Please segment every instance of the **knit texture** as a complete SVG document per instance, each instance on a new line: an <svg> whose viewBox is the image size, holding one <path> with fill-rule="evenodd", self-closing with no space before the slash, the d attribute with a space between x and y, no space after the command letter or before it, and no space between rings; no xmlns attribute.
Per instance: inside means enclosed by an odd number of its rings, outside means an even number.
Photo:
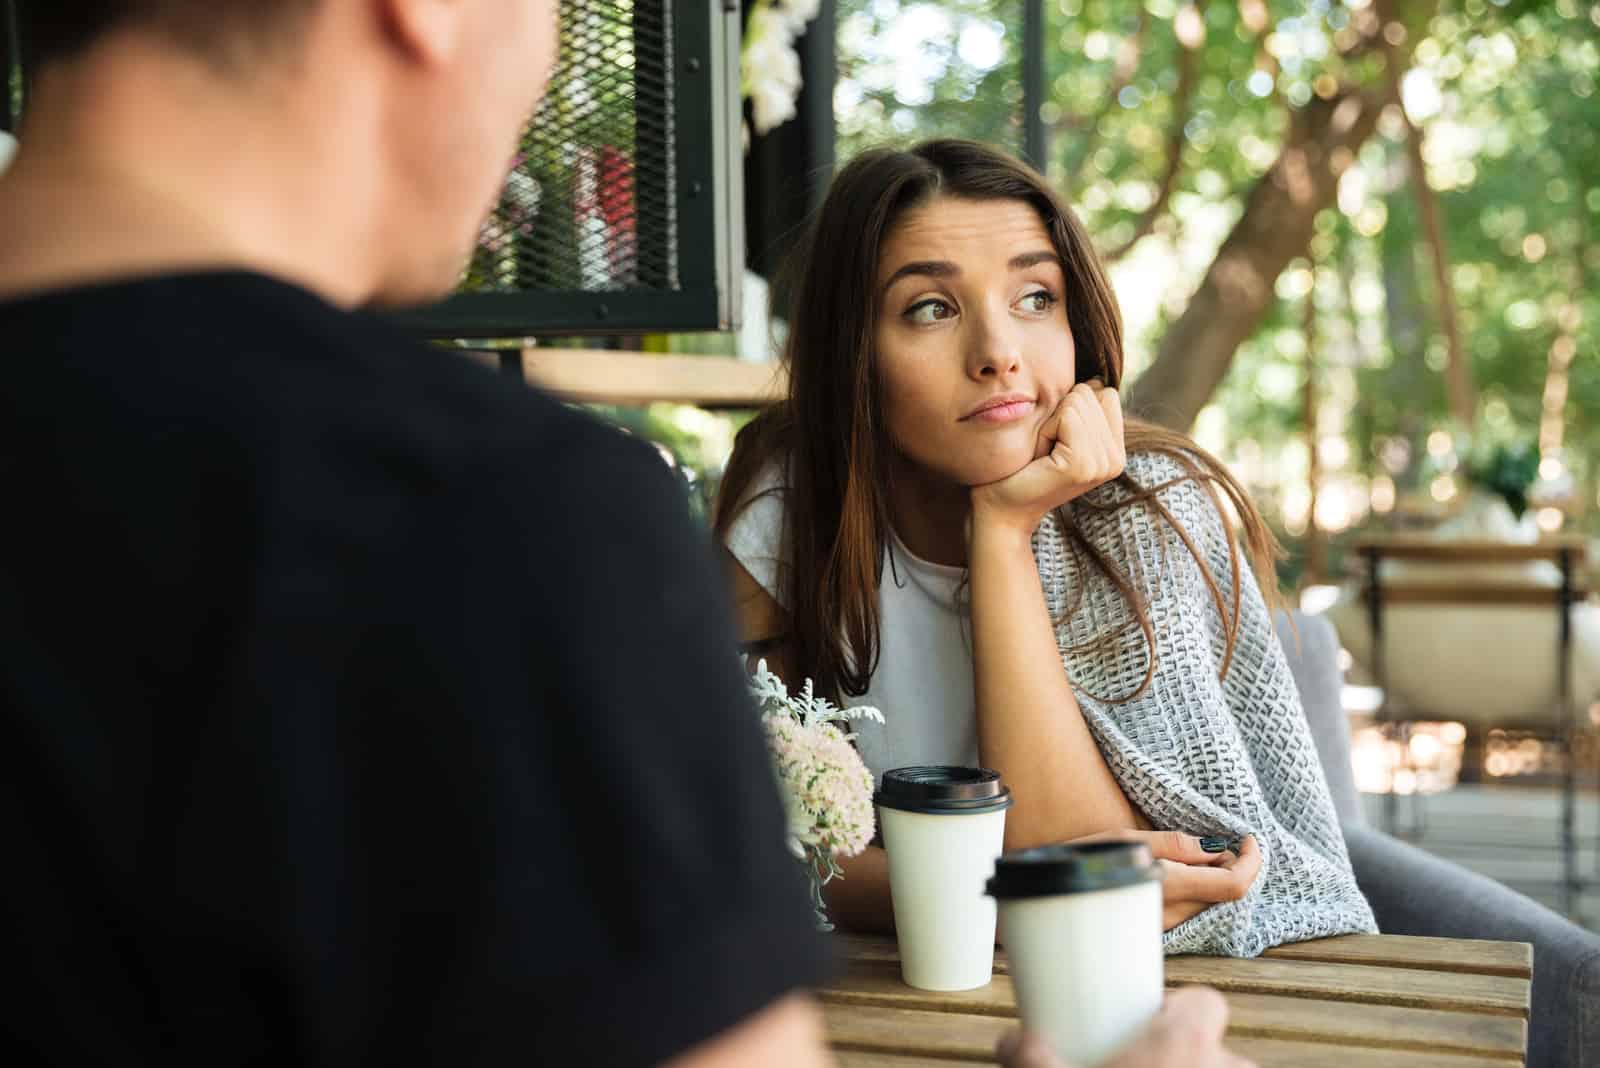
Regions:
<svg viewBox="0 0 1600 1068"><path fill-rule="evenodd" d="M1242 613L1229 671L1221 677L1228 627L1198 564L1174 530L1148 503L1134 503L1106 512L1070 505L1072 517L1087 540L1123 569L1144 601L1155 636L1156 670L1147 690L1130 700L1149 670L1150 647L1132 607L1106 575L1069 542L1061 516L1052 513L1034 534L1033 545L1064 665L1092 732L1125 794L1157 827L1201 835L1254 836L1262 852L1262 870L1245 899L1210 908L1165 934L1165 951L1251 957L1281 943L1377 929L1372 912L1356 883L1335 810L1294 680L1242 547L1240 553ZM1210 490L1187 478L1156 495L1196 544L1232 615L1231 567L1223 520ZM1160 453L1131 455L1126 472L1140 487L1155 487L1187 475L1179 463ZM1131 491L1114 482L1085 496L1086 503L1104 505L1127 499Z"/></svg>

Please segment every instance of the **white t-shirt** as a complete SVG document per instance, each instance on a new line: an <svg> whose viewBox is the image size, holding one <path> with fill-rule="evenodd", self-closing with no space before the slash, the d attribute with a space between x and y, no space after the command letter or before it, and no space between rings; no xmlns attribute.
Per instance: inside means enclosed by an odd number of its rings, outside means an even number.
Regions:
<svg viewBox="0 0 1600 1068"><path fill-rule="evenodd" d="M920 764L978 765L977 720L969 618L959 602L965 569L931 563L914 557L892 532L879 591L880 633L879 661L865 694L846 703L878 707L886 722L857 721L858 749L875 779L888 769ZM730 527L726 544L745 569L782 606L784 601L779 575L790 563L782 557L783 494L780 485L780 469L775 463L762 472L750 490L751 502ZM796 687L804 679L788 679Z"/></svg>

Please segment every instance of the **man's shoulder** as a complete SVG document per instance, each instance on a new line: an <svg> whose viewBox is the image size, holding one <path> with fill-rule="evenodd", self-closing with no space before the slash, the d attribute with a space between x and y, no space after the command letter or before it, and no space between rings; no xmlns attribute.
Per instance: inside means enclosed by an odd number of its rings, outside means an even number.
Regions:
<svg viewBox="0 0 1600 1068"><path fill-rule="evenodd" d="M263 284L259 298L267 302L249 312L244 327L236 331L256 370L271 380L262 395L294 408L295 416L365 425L370 417L388 445L439 452L467 466L500 463L539 467L558 460L570 466L587 453L635 455L646 451L594 417L503 373L479 353L426 342L372 311L345 312L293 287L276 286L268 280L253 280ZM323 403L304 404L308 394L321 396Z"/></svg>
<svg viewBox="0 0 1600 1068"><path fill-rule="evenodd" d="M519 484L529 495L600 476L615 485L647 480L659 465L647 447L583 412L508 377L465 352L426 343L378 314L344 311L290 282L241 271L151 276L60 289L0 304L0 322L19 351L30 350L21 372L40 397L99 398L95 405L78 405L83 420L112 418L116 426L86 426L100 438L126 438L126 448L144 448L153 436L140 432L160 423L165 441L182 441L185 456L233 457L237 463L347 465L372 488L409 484L386 474L415 472L419 484L447 484L459 491Z"/></svg>

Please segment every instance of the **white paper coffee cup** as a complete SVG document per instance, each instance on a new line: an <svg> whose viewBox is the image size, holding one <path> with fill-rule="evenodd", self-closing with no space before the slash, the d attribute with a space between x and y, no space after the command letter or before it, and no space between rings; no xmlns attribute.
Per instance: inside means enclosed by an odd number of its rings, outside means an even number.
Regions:
<svg viewBox="0 0 1600 1068"><path fill-rule="evenodd" d="M1136 1038L1161 1008L1164 984L1161 911L1161 869L1144 843L1111 841L1077 845L1055 845L1003 854L987 889L996 898L1023 1027L1039 1033L1064 1061L1077 1065L1094 1066L1114 1056Z"/></svg>
<svg viewBox="0 0 1600 1068"><path fill-rule="evenodd" d="M919 766L886 771L875 799L887 856L902 975L906 984L925 990L953 991L985 986L992 978L997 911L994 899L985 895L985 885L1003 848L1005 812L1013 799L996 772L987 769L944 766Z"/></svg>

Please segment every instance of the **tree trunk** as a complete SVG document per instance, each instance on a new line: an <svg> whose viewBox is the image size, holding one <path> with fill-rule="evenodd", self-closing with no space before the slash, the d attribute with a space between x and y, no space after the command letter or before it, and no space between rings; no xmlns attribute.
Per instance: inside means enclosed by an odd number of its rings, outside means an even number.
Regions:
<svg viewBox="0 0 1600 1068"><path fill-rule="evenodd" d="M1404 110L1399 65L1392 47L1387 50L1391 60L1389 71L1391 97L1405 122L1407 155L1412 187L1425 240L1431 252L1438 320L1446 339L1448 359L1444 373L1449 409L1453 417L1461 426L1469 428L1473 425L1477 404L1477 392L1472 368L1463 343L1450 269L1448 248L1437 199L1428 178L1424 153L1424 134Z"/></svg>
<svg viewBox="0 0 1600 1068"><path fill-rule="evenodd" d="M1314 233L1314 217L1335 200L1338 178L1374 129L1386 95L1350 89L1327 100L1316 98L1296 112L1282 154L1249 194L1243 215L1225 240L1185 311L1166 331L1153 364L1136 380L1128 407L1142 417L1179 430L1187 430L1226 373L1238 345L1254 332L1273 304L1275 279L1295 257L1304 254Z"/></svg>
<svg viewBox="0 0 1600 1068"><path fill-rule="evenodd" d="M1287 265L1308 249L1317 213L1334 203L1339 175L1353 163L1389 98L1386 84L1368 91L1347 87L1329 99L1317 97L1294 113L1282 153L1248 196L1243 215L1225 240L1184 313L1166 330L1153 363L1133 384L1127 407L1138 416L1176 429L1187 430L1227 372L1237 347L1256 330L1273 304L1275 280ZM1363 35L1362 51L1379 49L1386 27L1398 27L1396 0L1380 0ZM1424 25L1433 5L1407 5L1407 17ZM1410 51L1408 47L1382 51L1390 62L1406 62Z"/></svg>
<svg viewBox="0 0 1600 1068"><path fill-rule="evenodd" d="M1576 295L1587 292L1587 264L1586 215L1580 210L1577 220L1577 236L1563 280L1570 296L1557 315L1558 334L1549 351L1542 398L1538 445L1542 459L1555 459L1565 463L1562 457L1571 365L1578 349L1583 310Z"/></svg>
<svg viewBox="0 0 1600 1068"><path fill-rule="evenodd" d="M1308 469L1309 503L1305 540L1306 558L1301 586L1325 581L1329 572L1327 539L1319 524L1317 517L1322 477L1320 457L1320 399L1318 386L1319 348L1316 303L1316 270L1313 264L1311 286L1305 298L1303 313L1303 330L1305 337L1305 379L1303 387L1303 418L1308 449Z"/></svg>

